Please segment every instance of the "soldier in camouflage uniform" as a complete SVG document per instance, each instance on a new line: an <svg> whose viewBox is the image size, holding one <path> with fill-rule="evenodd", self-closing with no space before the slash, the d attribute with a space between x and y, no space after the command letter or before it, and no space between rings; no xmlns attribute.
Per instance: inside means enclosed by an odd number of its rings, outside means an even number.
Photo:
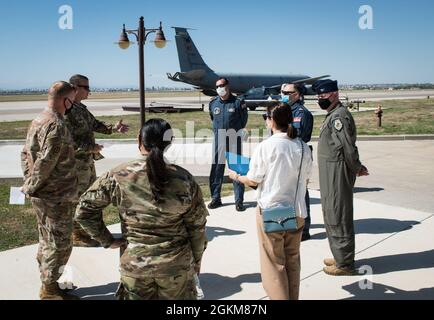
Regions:
<svg viewBox="0 0 434 320"><path fill-rule="evenodd" d="M65 123L63 115L66 109L71 107L75 94L75 89L66 82L55 82L49 90L49 99L48 106L31 124L28 131L26 143L21 155L22 166L24 174L24 184L22 188L23 192L29 196L37 216L39 236L39 246L37 258L41 275L42 286L40 292L40 299L66 299L74 297L64 293L59 289L57 281L61 275L61 268L66 265L72 250L72 241L71 236L74 210L73 202L77 200L77 177L74 153L71 136Z"/></svg>
<svg viewBox="0 0 434 320"><path fill-rule="evenodd" d="M319 97L318 103L320 107L328 112L321 129L318 145L318 159L321 200L325 226L330 247L334 258L325 259L323 271L327 274L335 276L344 275L352 275L356 273L354 268L355 260L355 241L353 207L353 189L357 176L365 176L369 174L367 168L361 164L356 143L356 127L351 113L340 103L337 81L327 80L319 80L313 86Z"/></svg>
<svg viewBox="0 0 434 320"><path fill-rule="evenodd" d="M128 131L128 126L119 121L116 126L97 120L81 101L87 99L90 91L88 78L82 75L75 75L70 78L70 82L76 89L77 93L72 108L67 111L65 116L68 127L72 135L74 145L78 176L78 194L80 195L84 193L96 179L96 174L94 161L105 158L100 153L102 146L95 143L94 132L105 134L111 134L116 131L124 133ZM86 246L88 247L99 246L99 243L92 239L84 232L76 222L74 222L73 239L74 246Z"/></svg>
<svg viewBox="0 0 434 320"><path fill-rule="evenodd" d="M166 164L163 158L163 152L170 144L172 132L169 124L161 119L150 119L142 129L140 137L140 148L143 158L123 164L103 175L82 195L76 213L76 219L86 231L104 247L118 247L104 224L101 211L111 203L119 208L123 236L127 241L127 247L122 255L120 264L121 284L117 294L119 299L196 299L196 292L193 280L194 273L199 271L203 252L206 246L205 226L208 213L203 200L200 188L190 173L179 166ZM171 135L168 139L163 139L164 133Z"/></svg>

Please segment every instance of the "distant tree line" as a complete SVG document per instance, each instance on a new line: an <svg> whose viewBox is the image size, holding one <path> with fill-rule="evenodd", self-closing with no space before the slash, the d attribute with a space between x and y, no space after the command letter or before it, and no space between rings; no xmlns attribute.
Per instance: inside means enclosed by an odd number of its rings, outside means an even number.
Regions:
<svg viewBox="0 0 434 320"><path fill-rule="evenodd" d="M368 84L346 85L340 85L340 89L345 90L398 90L427 89L434 89L434 83L424 83L420 84L374 84L366 85ZM47 89L31 89L9 90L0 88L0 95L35 95L40 94L42 95L47 93ZM198 90L190 87L181 87L181 88L161 86L154 86L150 87L146 87L146 91L151 92L164 92L183 91L181 92L190 91L196 91ZM139 92L138 88L92 88L92 92Z"/></svg>
<svg viewBox="0 0 434 320"><path fill-rule="evenodd" d="M424 83L422 84L381 84L359 85L341 85L340 88L346 90L402 90L423 89L434 89L434 84L430 83Z"/></svg>

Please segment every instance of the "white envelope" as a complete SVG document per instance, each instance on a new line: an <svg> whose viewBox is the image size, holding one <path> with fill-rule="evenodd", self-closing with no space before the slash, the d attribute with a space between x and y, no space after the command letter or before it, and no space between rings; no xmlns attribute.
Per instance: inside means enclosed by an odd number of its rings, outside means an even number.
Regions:
<svg viewBox="0 0 434 320"><path fill-rule="evenodd" d="M25 203L25 194L21 192L20 187L11 187L10 192L10 200L9 204L14 205L24 205Z"/></svg>

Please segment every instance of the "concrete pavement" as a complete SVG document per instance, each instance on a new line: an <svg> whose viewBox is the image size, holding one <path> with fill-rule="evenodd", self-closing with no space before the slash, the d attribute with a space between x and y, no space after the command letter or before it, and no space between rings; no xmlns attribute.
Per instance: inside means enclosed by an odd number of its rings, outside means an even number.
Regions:
<svg viewBox="0 0 434 320"><path fill-rule="evenodd" d="M322 259L331 255L325 235L318 192L312 190L312 239L302 243L301 250L302 264L300 299L434 299L434 235L432 231L434 227L434 214L355 199L355 213L357 264L368 271L372 269L373 275L368 276L336 277L327 276L322 271ZM207 299L249 299L253 300L268 299L261 285L258 244L255 221L255 193L251 191L246 194L246 204L250 206L245 213L239 213L234 210L234 197L224 197L223 202L228 205L210 212L207 225L208 247L204 255L200 280ZM65 276L78 287L74 293L85 299L113 299L119 277L118 268L120 251L100 248L74 248ZM37 244L0 253L0 299L38 299L39 282L37 264L35 259ZM112 232L119 233L119 224L111 227Z"/></svg>

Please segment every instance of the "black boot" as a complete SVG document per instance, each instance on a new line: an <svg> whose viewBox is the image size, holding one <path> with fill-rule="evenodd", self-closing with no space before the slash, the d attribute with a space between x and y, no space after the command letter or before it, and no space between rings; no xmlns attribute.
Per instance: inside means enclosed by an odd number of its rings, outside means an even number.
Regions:
<svg viewBox="0 0 434 320"><path fill-rule="evenodd" d="M237 202L236 205L236 210L239 212L245 211L246 209L243 204L242 202Z"/></svg>
<svg viewBox="0 0 434 320"><path fill-rule="evenodd" d="M222 203L220 199L214 199L207 205L208 209L214 209L218 208L222 206Z"/></svg>

